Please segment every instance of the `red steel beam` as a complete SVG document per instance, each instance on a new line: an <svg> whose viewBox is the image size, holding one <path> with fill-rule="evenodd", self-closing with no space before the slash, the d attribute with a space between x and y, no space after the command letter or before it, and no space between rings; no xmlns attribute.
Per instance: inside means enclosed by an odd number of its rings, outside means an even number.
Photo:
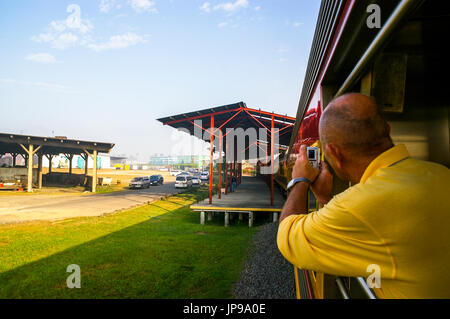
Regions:
<svg viewBox="0 0 450 319"><path fill-rule="evenodd" d="M296 118L283 115L254 109L246 107L242 107L234 109L220 111L211 113L194 116L176 120L170 121L163 123L163 125L169 125L178 123L186 121L198 119L202 118L206 118L212 116L228 113L233 112L238 112L243 110L250 114L249 112L253 112L266 115L272 116L272 115L278 118L280 118L294 121L297 119Z"/></svg>
<svg viewBox="0 0 450 319"><path fill-rule="evenodd" d="M216 129L216 131L220 129L226 124L230 121L236 116L242 112L242 109L241 109L229 119Z"/></svg>
<svg viewBox="0 0 450 319"><path fill-rule="evenodd" d="M229 194L228 193L228 164L226 156L226 151L225 154L225 195ZM226 144L226 148L228 147Z"/></svg>
<svg viewBox="0 0 450 319"><path fill-rule="evenodd" d="M273 139L274 131L274 116L272 116L271 133L270 140L271 138L271 146L270 144L271 152L271 175L270 182L271 200L271 206L274 206L274 137Z"/></svg>
<svg viewBox="0 0 450 319"><path fill-rule="evenodd" d="M275 116L281 118L287 119L289 120L296 121L296 118L294 117L290 117L286 115L284 115L268 112L254 109L246 107L245 110L258 113L267 115L271 116Z"/></svg>
<svg viewBox="0 0 450 319"><path fill-rule="evenodd" d="M219 195L218 193L218 198L221 199L221 187L222 169L222 144L223 138L219 137L220 141L219 139L219 171L218 175L219 179L218 184L218 189Z"/></svg>
<svg viewBox="0 0 450 319"><path fill-rule="evenodd" d="M211 120L211 124L210 128L211 130L210 143L210 166L209 185L209 204L212 204L212 192L213 172L213 146L214 136L213 132L214 124L214 115L211 115L210 122Z"/></svg>
<svg viewBox="0 0 450 319"><path fill-rule="evenodd" d="M181 122L203 118L231 112L235 112L240 110L244 108L241 107L240 108L228 110L221 111L205 114L191 117L187 117L182 119L170 121L162 124L164 125L169 125Z"/></svg>
<svg viewBox="0 0 450 319"><path fill-rule="evenodd" d="M252 119L253 119L258 123L264 128L268 131L269 131L269 129L257 119L252 114L245 110L246 113L250 115Z"/></svg>

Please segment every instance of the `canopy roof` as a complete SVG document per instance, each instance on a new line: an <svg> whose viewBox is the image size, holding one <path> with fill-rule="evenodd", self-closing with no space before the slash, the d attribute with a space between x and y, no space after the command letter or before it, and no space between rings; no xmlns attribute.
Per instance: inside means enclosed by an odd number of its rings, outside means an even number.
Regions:
<svg viewBox="0 0 450 319"><path fill-rule="evenodd" d="M45 154L80 154L85 152L83 151L92 151L96 150L103 153L109 153L115 144L110 143L94 142L89 141L73 140L62 137L42 137L27 135L23 135L0 133L0 154L11 153L23 153L24 151L20 144L25 146L30 144L36 147L41 146L40 151Z"/></svg>
<svg viewBox="0 0 450 319"><path fill-rule="evenodd" d="M162 123L178 129L183 129L189 131L190 135L195 136L195 131L201 130L209 132L211 127L211 118L213 118L213 127L221 129L225 136L228 128L241 128L245 130L249 128L261 128L266 129L270 134L272 118L274 123L274 128L279 130L279 144L286 146L289 145L289 141L296 118L257 109L248 108L244 102L237 103L190 112L157 119ZM224 143L227 137L224 136Z"/></svg>

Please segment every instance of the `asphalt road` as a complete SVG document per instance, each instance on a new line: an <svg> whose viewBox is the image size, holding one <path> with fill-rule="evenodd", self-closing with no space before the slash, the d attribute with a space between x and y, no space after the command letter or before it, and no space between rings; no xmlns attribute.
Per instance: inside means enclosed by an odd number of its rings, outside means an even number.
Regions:
<svg viewBox="0 0 450 319"><path fill-rule="evenodd" d="M145 204L159 199L170 194L178 193L182 190L174 188L174 182L167 182L163 185L157 186L152 186L147 189L127 190L105 194L85 195L51 195L43 194L26 196L22 195L0 196L0 224L24 222L38 220L56 220L76 217L99 216Z"/></svg>

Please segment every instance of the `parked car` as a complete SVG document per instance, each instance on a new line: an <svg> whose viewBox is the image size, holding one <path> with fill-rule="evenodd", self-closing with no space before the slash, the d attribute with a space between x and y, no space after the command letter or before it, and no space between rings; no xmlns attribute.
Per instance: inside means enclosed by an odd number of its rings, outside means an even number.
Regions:
<svg viewBox="0 0 450 319"><path fill-rule="evenodd" d="M187 172L182 172L177 175L178 176L192 176Z"/></svg>
<svg viewBox="0 0 450 319"><path fill-rule="evenodd" d="M182 172L181 170L171 170L170 173L171 176L176 176Z"/></svg>
<svg viewBox="0 0 450 319"><path fill-rule="evenodd" d="M134 188L141 188L141 189L150 187L150 181L149 177L136 177L130 182L129 187L129 188L133 189Z"/></svg>
<svg viewBox="0 0 450 319"><path fill-rule="evenodd" d="M192 181L192 177L190 176L182 175L178 175L176 178L175 184L175 188L186 188L191 187L193 183Z"/></svg>
<svg viewBox="0 0 450 319"><path fill-rule="evenodd" d="M200 178L203 182L207 182L209 179L209 172L202 172L200 176Z"/></svg>
<svg viewBox="0 0 450 319"><path fill-rule="evenodd" d="M199 176L193 176L192 179L192 185L195 186L201 186L202 184L202 182Z"/></svg>
<svg viewBox="0 0 450 319"><path fill-rule="evenodd" d="M162 175L153 175L151 176L150 177L150 185L163 185L164 181L164 179Z"/></svg>

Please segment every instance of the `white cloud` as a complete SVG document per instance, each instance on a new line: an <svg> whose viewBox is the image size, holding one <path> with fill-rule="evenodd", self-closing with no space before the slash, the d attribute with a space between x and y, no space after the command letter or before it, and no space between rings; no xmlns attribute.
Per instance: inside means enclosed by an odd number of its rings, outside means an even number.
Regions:
<svg viewBox="0 0 450 319"><path fill-rule="evenodd" d="M211 4L208 2L206 2L199 8L203 11L207 13L209 13L211 10Z"/></svg>
<svg viewBox="0 0 450 319"><path fill-rule="evenodd" d="M114 6L114 0L101 0L101 2L99 6L100 11L103 13L108 13Z"/></svg>
<svg viewBox="0 0 450 319"><path fill-rule="evenodd" d="M32 36L32 40L39 43L49 43L52 48L63 50L75 46L80 40L86 42L89 37L87 36L94 28L90 21L81 18L81 10L79 6L75 5L69 5L67 9L67 13L72 13L64 20L55 20L50 22L45 33L41 33L38 35Z"/></svg>
<svg viewBox="0 0 450 319"><path fill-rule="evenodd" d="M226 22L222 22L218 24L218 27L221 28L225 27L229 24Z"/></svg>
<svg viewBox="0 0 450 319"><path fill-rule="evenodd" d="M247 8L249 4L248 0L236 0L234 3L232 2L221 3L215 6L214 5L214 10L223 10L227 12L233 12L241 8Z"/></svg>
<svg viewBox="0 0 450 319"><path fill-rule="evenodd" d="M261 6L257 6L253 9L256 11L259 11L261 8Z"/></svg>
<svg viewBox="0 0 450 319"><path fill-rule="evenodd" d="M63 50L69 48L73 46L78 42L79 38L75 35L71 33L61 33L56 39L52 41L52 46L53 48Z"/></svg>
<svg viewBox="0 0 450 319"><path fill-rule="evenodd" d="M74 47L86 47L98 52L113 49L120 49L146 42L145 36L141 36L134 33L128 33L121 35L110 36L109 41L101 43L93 39L92 35L93 25L87 20L81 18L81 10L79 6L75 5L68 5L67 12L71 13L66 20L59 20L50 22L44 33L38 35L32 36L32 40L38 43L48 43L52 48L62 50ZM153 8L154 3L147 0L133 0L129 3L135 5L137 10L144 10L152 12L156 8ZM100 10L110 10L112 6L119 7L112 1L103 1L100 4Z"/></svg>
<svg viewBox="0 0 450 319"><path fill-rule="evenodd" d="M56 49L63 50L69 48L73 46L78 42L79 38L75 35L69 32L70 33L63 33L59 34L55 33L49 33L39 34L39 36L34 36L33 35L32 40L39 43L50 43L51 47Z"/></svg>
<svg viewBox="0 0 450 319"><path fill-rule="evenodd" d="M32 61L34 62L48 64L55 63L57 62L54 56L50 54L46 53L38 53L34 54L30 54L25 57L26 60Z"/></svg>
<svg viewBox="0 0 450 319"><path fill-rule="evenodd" d="M32 40L39 43L44 43L53 41L55 38L55 36L53 34L49 33L42 33L37 36L32 36Z"/></svg>
<svg viewBox="0 0 450 319"><path fill-rule="evenodd" d="M135 11L139 13L143 12L158 13L158 11L155 7L155 2L147 0L129 0L128 2Z"/></svg>
<svg viewBox="0 0 450 319"><path fill-rule="evenodd" d="M111 36L108 42L97 44L89 44L88 47L97 52L108 50L117 49L121 49L136 45L140 43L144 43L148 41L143 37L138 35L134 33L127 33L122 35Z"/></svg>
<svg viewBox="0 0 450 319"><path fill-rule="evenodd" d="M304 24L305 23L299 22L295 22L294 21L293 26L297 28L298 27Z"/></svg>

